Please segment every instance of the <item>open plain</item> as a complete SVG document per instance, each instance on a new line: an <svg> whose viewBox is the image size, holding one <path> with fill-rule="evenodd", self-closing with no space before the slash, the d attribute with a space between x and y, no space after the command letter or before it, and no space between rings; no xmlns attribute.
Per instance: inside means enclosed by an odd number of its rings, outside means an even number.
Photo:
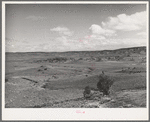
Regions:
<svg viewBox="0 0 150 122"><path fill-rule="evenodd" d="M6 53L5 68L5 107L8 108L79 108L94 107L117 108L146 107L146 47L137 47L133 48L128 48L115 50L95 51L69 52L56 52L52 53L44 52L13 53ZM108 96L111 100L104 102L100 102L103 100L88 100L84 99L83 94L84 88L89 85L93 90L97 91L97 87L96 85L99 80L97 75L100 75L102 71L107 75L112 77L114 79L114 83L110 89L110 95Z"/></svg>

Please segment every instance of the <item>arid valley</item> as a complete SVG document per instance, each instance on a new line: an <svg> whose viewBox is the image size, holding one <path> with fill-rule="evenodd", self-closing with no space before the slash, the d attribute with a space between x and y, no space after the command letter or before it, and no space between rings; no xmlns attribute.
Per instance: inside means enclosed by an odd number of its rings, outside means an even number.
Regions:
<svg viewBox="0 0 150 122"><path fill-rule="evenodd" d="M132 48L124 48L115 50L93 51L85 51L63 52L39 52L17 53L6 53L5 70L5 107L8 108L94 108L135 108L146 107L146 47L134 47ZM110 94L108 97L111 99L102 102L102 99L94 99L86 100L83 96L83 91L86 86L90 86L93 91L98 91L96 85L98 81L98 76L103 72L107 75L112 77L114 80L114 82L110 89Z"/></svg>

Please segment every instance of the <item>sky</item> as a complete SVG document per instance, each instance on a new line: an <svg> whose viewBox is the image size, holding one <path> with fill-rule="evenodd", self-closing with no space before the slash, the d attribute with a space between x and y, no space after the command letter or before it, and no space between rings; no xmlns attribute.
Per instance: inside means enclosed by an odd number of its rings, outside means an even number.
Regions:
<svg viewBox="0 0 150 122"><path fill-rule="evenodd" d="M147 11L146 4L6 4L6 10L5 27L6 31L5 38L5 48L6 52L53 52L76 51L85 51L106 50L110 50L129 47L146 46L147 42Z"/></svg>

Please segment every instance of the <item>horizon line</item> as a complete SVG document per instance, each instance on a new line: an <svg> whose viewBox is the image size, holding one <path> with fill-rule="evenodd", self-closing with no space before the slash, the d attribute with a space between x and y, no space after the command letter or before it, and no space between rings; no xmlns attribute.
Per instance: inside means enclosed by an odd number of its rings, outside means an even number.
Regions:
<svg viewBox="0 0 150 122"><path fill-rule="evenodd" d="M6 52L5 50L5 53L61 53L74 52L92 52L105 51L110 51L123 49L127 49L130 48L128 49L133 48L144 47L148 47L146 46L138 46L134 47L130 47L120 48L114 49L110 49L106 50L108 49L100 50L89 50L85 51L87 50L79 51L53 51L49 52L51 51L46 51L44 52L45 51L41 51L27 52Z"/></svg>

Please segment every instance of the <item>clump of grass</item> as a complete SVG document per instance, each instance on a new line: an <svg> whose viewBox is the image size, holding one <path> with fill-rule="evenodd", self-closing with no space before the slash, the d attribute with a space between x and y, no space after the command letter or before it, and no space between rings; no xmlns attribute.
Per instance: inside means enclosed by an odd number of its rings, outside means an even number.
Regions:
<svg viewBox="0 0 150 122"><path fill-rule="evenodd" d="M91 88L88 86L86 86L84 92L83 91L84 98L88 99L89 98L91 97Z"/></svg>

